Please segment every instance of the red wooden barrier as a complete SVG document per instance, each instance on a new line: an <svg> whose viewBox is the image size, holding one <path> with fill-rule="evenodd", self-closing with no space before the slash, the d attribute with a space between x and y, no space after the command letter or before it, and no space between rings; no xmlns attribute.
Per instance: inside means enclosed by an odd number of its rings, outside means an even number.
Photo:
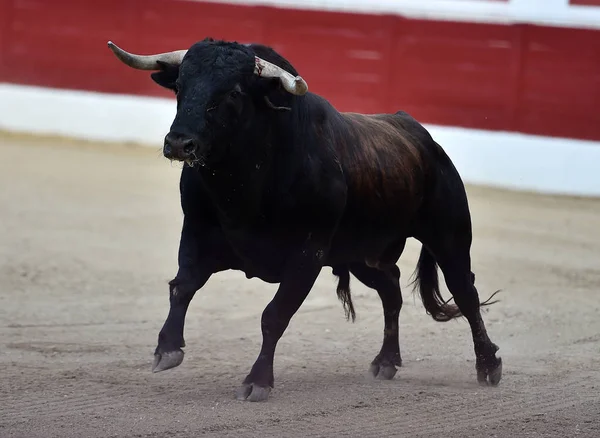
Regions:
<svg viewBox="0 0 600 438"><path fill-rule="evenodd" d="M522 43L523 61L520 89L519 113L517 129L528 132L562 136L570 136L600 140L600 31L532 26L526 26Z"/></svg>
<svg viewBox="0 0 600 438"><path fill-rule="evenodd" d="M324 12L317 13L312 12L271 9L268 13L265 40L287 57L306 79L311 90L321 93L332 100L338 108L368 112L378 112L386 110L386 97L390 94L389 83L391 46L394 22L394 17Z"/></svg>
<svg viewBox="0 0 600 438"><path fill-rule="evenodd" d="M0 81L4 80L3 77L3 72L5 72L7 68L4 63L4 59L7 49L8 39L10 32L10 25L12 18L12 0L0 0Z"/></svg>
<svg viewBox="0 0 600 438"><path fill-rule="evenodd" d="M569 3L573 5L592 6L600 6L600 0L569 0Z"/></svg>
<svg viewBox="0 0 600 438"><path fill-rule="evenodd" d="M173 0L104 0L100 2L83 2L79 0L0 0L0 80L13 83L141 95L172 96L152 82L148 73L131 70L118 62L106 47L106 41L112 40L128 50L145 53L185 48L206 36L244 42L256 41L272 45L292 62L306 79L311 90L323 95L341 110L375 112L406 110L423 122L497 130L515 130L528 133L600 140L600 31L527 25L508 25L429 21L388 16L296 10Z"/></svg>
<svg viewBox="0 0 600 438"><path fill-rule="evenodd" d="M415 20L403 20L396 28L392 67L398 81L393 93L393 108L403 108L433 123L475 127L485 129L511 129L514 122L515 96L520 66L519 45L520 27L472 23L434 22Z"/></svg>

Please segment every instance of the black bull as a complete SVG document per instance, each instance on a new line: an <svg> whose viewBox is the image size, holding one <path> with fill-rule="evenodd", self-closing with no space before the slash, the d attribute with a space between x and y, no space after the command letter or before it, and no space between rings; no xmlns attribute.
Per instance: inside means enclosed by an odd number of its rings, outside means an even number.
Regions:
<svg viewBox="0 0 600 438"><path fill-rule="evenodd" d="M184 321L191 299L215 272L233 269L280 286L261 316L262 349L237 394L238 399L265 400L274 384L273 363L277 342L307 296L323 267L328 265L339 278L337 292L349 318L355 316L350 293L350 273L379 294L383 306L384 331L382 348L371 364L371 371L376 377L391 379L401 364L398 323L402 302L397 263L409 236L423 243L414 279L427 312L438 322L464 316L470 324L476 358L477 380L483 384L497 385L501 378L502 360L496 357L497 346L489 339L480 311L481 305L471 269L470 251L472 236L470 212L464 185L451 160L423 126L406 113L370 115L338 112L326 99L307 91L307 85L289 62L270 48L256 43L247 45L204 39L187 50L147 56L131 55L109 42L109 47L124 63L135 68L154 71L151 75L154 82L177 93L177 114L165 139L163 154L168 158L184 162L180 183L181 204L184 215L179 250L177 275L170 283L170 311L158 338L153 371L162 371L179 365L183 361ZM456 305L442 301L436 267L440 267Z"/></svg>

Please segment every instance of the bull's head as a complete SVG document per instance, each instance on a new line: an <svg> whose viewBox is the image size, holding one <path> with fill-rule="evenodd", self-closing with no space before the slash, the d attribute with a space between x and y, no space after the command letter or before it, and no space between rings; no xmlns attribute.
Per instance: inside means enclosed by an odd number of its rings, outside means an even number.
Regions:
<svg viewBox="0 0 600 438"><path fill-rule="evenodd" d="M267 94L274 84L280 84L285 91L294 95L304 95L308 88L306 82L299 76L295 76L276 65L256 56L252 49L246 45L205 40L194 44L190 49L152 55L137 55L129 53L109 41L108 46L121 61L132 68L155 71L150 75L156 83L175 92L177 97L177 114L165 139L163 153L166 158L189 162L205 159L216 145L229 145L232 141L232 136L244 132L255 116L258 106L276 108L268 99Z"/></svg>

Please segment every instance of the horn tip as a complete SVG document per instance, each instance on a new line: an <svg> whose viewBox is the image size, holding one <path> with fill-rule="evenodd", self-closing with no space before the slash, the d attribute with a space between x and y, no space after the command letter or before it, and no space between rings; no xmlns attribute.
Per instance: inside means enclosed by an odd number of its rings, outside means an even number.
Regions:
<svg viewBox="0 0 600 438"><path fill-rule="evenodd" d="M303 95L307 93L308 91L308 86L306 82L301 76L297 76L293 79L295 80L295 84L296 90L297 90L299 95Z"/></svg>
<svg viewBox="0 0 600 438"><path fill-rule="evenodd" d="M107 43L108 48L119 58L121 59L121 55L120 53L122 50L113 42L109 40Z"/></svg>
<svg viewBox="0 0 600 438"><path fill-rule="evenodd" d="M109 40L107 43L108 48L112 51L116 53L116 52L120 50L120 49L113 41Z"/></svg>

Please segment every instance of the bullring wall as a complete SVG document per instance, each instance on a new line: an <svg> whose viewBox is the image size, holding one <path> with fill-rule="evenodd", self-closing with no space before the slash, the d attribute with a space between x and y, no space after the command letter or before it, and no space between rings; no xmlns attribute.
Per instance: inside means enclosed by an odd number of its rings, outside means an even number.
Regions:
<svg viewBox="0 0 600 438"><path fill-rule="evenodd" d="M105 46L109 39L131 52L146 53L185 48L205 36L248 42L266 42L290 59L309 84L310 90L326 97L340 110L367 112L393 112L403 109L424 123L453 158L467 182L549 192L600 195L600 56L600 0L437 0L403 1L279 0L214 2L174 0L114 0L92 1L70 0L0 0L0 128L114 141L160 144L174 114L173 97L152 82L147 72L134 71L119 63Z"/></svg>

